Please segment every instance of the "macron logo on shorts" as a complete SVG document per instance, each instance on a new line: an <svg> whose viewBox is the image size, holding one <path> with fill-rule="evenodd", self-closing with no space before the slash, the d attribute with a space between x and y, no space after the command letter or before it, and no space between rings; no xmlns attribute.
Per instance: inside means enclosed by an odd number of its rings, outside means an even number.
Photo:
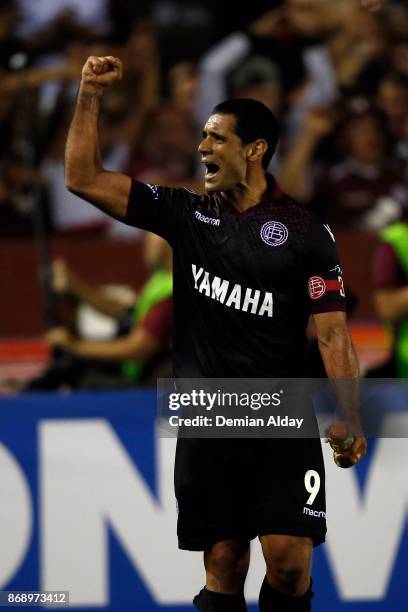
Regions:
<svg viewBox="0 0 408 612"><path fill-rule="evenodd" d="M311 508L304 507L303 510L303 514L316 518L326 518L326 514L324 511L320 511L309 509Z"/></svg>

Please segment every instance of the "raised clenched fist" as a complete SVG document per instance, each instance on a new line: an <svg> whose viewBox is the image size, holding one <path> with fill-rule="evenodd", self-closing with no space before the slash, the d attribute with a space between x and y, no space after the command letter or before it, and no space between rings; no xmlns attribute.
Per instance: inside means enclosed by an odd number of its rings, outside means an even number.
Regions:
<svg viewBox="0 0 408 612"><path fill-rule="evenodd" d="M82 71L82 83L88 85L105 88L122 78L122 64L121 60L112 56L104 56L102 57L92 56L87 59Z"/></svg>

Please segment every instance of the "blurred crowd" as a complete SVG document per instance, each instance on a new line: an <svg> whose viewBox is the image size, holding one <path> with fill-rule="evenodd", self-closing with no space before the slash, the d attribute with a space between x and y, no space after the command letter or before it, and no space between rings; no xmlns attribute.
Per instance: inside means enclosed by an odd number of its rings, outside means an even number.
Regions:
<svg viewBox="0 0 408 612"><path fill-rule="evenodd" d="M214 0L156 0L136 3L128 0L0 0L0 239L31 237L39 223L47 235L133 237L139 231L112 220L65 190L63 167L64 146L83 64L89 55L115 55L124 61L124 79L104 96L100 130L105 168L125 172L151 184L185 185L200 191L202 174L196 149L203 125L214 105L228 97L250 97L262 101L281 119L281 143L270 167L286 193L319 211L335 229L379 232L397 222L405 223L408 200L408 4L403 0L281 0L257 1L240 10ZM408 280L408 267L400 276L404 287Z"/></svg>
<svg viewBox="0 0 408 612"><path fill-rule="evenodd" d="M124 0L52 0L2 0L0 7L0 234L4 237L19 237L31 235L33 207L40 206L47 232L123 235L133 231L113 221L67 192L63 183L63 161L64 145L82 66L88 55L113 54L123 59L125 70L124 82L107 93L100 127L105 167L128 172L144 181L199 186L201 174L195 149L202 126L213 106L228 96L256 98L266 103L283 122L280 148L271 168L289 194L320 210L333 225L353 229L379 229L401 216L407 203L408 125L408 8L405 1L383 0L381 11L366 10L363 0L287 0L251 3L255 6L237 16L228 8L203 0L159 0L143 4Z"/></svg>

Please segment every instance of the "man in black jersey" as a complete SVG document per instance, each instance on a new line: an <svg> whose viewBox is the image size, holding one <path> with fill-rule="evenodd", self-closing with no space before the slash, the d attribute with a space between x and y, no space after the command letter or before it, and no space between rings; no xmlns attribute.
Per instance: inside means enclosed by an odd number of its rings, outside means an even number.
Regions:
<svg viewBox="0 0 408 612"><path fill-rule="evenodd" d="M204 197L186 189L175 189L143 184L122 174L107 172L101 167L98 136L98 116L104 88L121 78L122 66L119 59L112 57L90 57L84 66L79 94L66 148L66 187L116 218L164 237L173 247L175 335L174 344L176 376L187 378L303 377L307 375L305 329L310 313L314 315L321 353L328 376L334 379L358 379L358 365L346 325L342 276L330 227L322 223L309 209L286 196L266 170L277 143L277 123L268 109L254 100L231 100L217 106L205 125L199 151L206 168ZM243 592L249 561L249 541L258 535L268 569L259 596L260 611L310 611L312 597L310 571L312 548L325 540L324 467L319 439L275 440L178 439L174 480L179 507L178 532L180 548L203 551L207 585L194 600L197 609L208 612L241 612L247 610ZM337 450L337 459L357 463L365 453L367 441L356 432L353 446L347 451Z"/></svg>

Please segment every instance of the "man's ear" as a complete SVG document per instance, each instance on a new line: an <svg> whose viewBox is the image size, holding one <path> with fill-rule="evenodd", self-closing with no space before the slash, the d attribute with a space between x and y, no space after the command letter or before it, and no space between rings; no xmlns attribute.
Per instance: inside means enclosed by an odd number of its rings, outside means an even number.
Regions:
<svg viewBox="0 0 408 612"><path fill-rule="evenodd" d="M258 139L248 145L247 156L248 161L257 161L262 159L265 153L268 148L267 142L263 139Z"/></svg>

